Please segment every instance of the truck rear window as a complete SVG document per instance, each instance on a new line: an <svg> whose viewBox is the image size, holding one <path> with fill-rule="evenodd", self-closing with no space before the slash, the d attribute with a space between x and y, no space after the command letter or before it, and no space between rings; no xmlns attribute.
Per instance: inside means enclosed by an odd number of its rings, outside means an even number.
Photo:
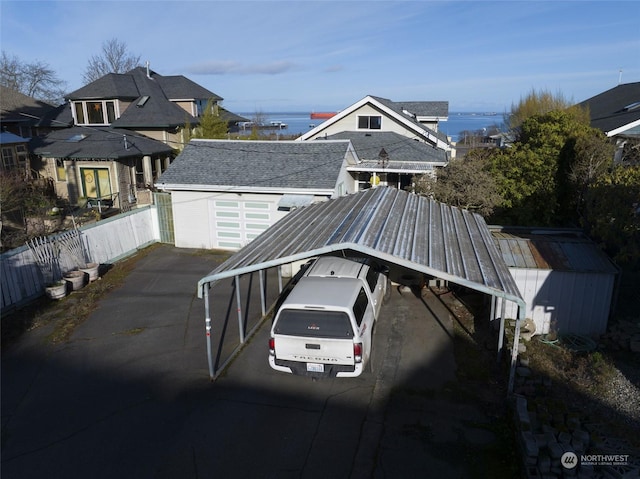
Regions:
<svg viewBox="0 0 640 479"><path fill-rule="evenodd" d="M349 339L353 337L353 332L349 318L347 313L336 311L302 310L284 309L280 311L278 320L273 331L277 334L296 336Z"/></svg>

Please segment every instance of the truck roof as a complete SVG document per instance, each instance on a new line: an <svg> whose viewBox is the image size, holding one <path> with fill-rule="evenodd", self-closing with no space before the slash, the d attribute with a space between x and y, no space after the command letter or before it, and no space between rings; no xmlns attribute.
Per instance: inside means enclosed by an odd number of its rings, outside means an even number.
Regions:
<svg viewBox="0 0 640 479"><path fill-rule="evenodd" d="M366 265L363 263L344 258L328 256L324 256L318 258L305 273L305 276L314 277L328 277L351 278L358 278L362 271L366 271Z"/></svg>
<svg viewBox="0 0 640 479"><path fill-rule="evenodd" d="M353 278L325 277L303 277L298 282L282 305L282 308L291 307L296 307L303 308L307 306L351 308L363 284L361 280Z"/></svg>

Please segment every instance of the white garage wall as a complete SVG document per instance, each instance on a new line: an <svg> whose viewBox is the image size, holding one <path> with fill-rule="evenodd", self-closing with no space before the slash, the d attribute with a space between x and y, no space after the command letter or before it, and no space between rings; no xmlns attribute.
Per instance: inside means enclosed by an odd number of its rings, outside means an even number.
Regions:
<svg viewBox="0 0 640 479"><path fill-rule="evenodd" d="M211 240L209 234L209 229L208 198L212 196L212 193L195 192L185 191L171 191L174 225L175 243L175 247L189 248L208 249L212 248Z"/></svg>
<svg viewBox="0 0 640 479"><path fill-rule="evenodd" d="M171 191L175 233L175 246L183 248L238 250L286 215L289 211L278 211L278 204L283 194L249 194ZM316 196L314 201L326 201L326 197Z"/></svg>

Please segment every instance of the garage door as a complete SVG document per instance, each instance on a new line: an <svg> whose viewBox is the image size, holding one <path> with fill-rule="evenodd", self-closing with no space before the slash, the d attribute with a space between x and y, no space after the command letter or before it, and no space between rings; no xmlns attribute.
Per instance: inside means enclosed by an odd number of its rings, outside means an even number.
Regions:
<svg viewBox="0 0 640 479"><path fill-rule="evenodd" d="M211 225L211 237L214 248L229 249L238 249L250 242L267 229L275 220L275 213L276 207L275 203L263 201L212 199L210 203Z"/></svg>

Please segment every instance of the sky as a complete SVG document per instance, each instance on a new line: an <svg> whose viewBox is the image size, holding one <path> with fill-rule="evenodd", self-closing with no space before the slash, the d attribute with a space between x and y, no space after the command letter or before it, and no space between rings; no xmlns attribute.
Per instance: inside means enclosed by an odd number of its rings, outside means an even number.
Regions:
<svg viewBox="0 0 640 479"><path fill-rule="evenodd" d="M0 0L0 44L3 52L26 63L44 61L67 85L69 93L83 86L82 77L92 56L101 54L104 43L115 38L126 45L128 52L150 63L150 68L161 75L183 75L223 98L222 106L235 113L339 111L372 94L395 101L449 101L449 112L505 112L533 91L548 91L575 104L623 83L640 82L640 1L498 1L396 0L201 1L27 1Z"/></svg>

